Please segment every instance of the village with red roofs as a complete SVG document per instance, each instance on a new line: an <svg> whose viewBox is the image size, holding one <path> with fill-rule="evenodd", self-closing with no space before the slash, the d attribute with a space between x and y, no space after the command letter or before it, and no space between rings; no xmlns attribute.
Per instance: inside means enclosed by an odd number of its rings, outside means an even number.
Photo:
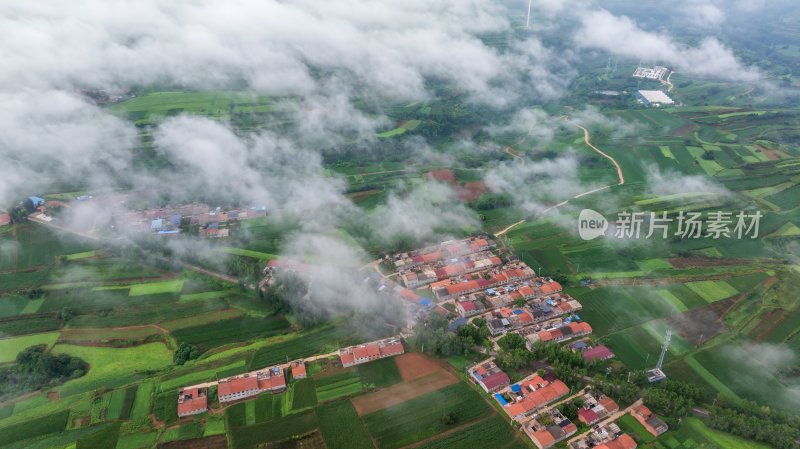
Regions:
<svg viewBox="0 0 800 449"><path fill-rule="evenodd" d="M614 422L628 414L656 437L669 428L639 400L623 409L610 397L590 386L570 385L557 377L547 365L533 372L511 376L498 365L495 354L503 337L513 333L523 338L528 352L547 345L560 345L589 363L603 363L615 358L610 348L591 339L592 325L580 319L581 304L563 291L562 285L551 277L541 276L509 252L497 248L497 243L486 235L445 242L413 251L389 255L361 269L367 274L364 280L379 292L389 292L401 298L411 315L418 321L430 314L438 315L449 321L451 332L457 332L461 326L480 322L486 326L494 350L486 350L486 359L470 365L460 375L473 384L539 449L547 449L563 442L571 449L635 449L638 443ZM284 394L289 384L308 377L307 365L322 361L336 369L346 369L405 354L404 339L412 337L412 322L396 336L340 348L332 352L262 368L246 373L181 388L178 394L178 416L188 417L267 394ZM270 289L279 273L287 271L306 276L311 276L310 266L295 260L271 260L264 269L261 288ZM565 406L576 409L572 421L562 411ZM216 398L216 404L210 404L210 397Z"/></svg>

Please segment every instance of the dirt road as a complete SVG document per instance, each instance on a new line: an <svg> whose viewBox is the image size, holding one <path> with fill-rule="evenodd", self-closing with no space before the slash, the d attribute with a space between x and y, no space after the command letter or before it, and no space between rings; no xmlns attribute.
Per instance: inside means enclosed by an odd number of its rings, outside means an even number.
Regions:
<svg viewBox="0 0 800 449"><path fill-rule="evenodd" d="M576 124L574 125L583 130L584 136L584 143L597 153L611 161L616 170L618 178L618 185L624 185L625 181L623 172L617 161L611 156L601 150L591 143L591 136L588 129L580 125ZM598 187L581 193L561 202L551 206L543 210L542 214L546 213L554 209L564 206L571 200L576 199L596 193L607 189L612 186L608 185L606 186ZM494 234L497 237L504 235L527 220L524 219L512 224L498 232ZM514 154L507 151L510 154L514 155Z"/></svg>

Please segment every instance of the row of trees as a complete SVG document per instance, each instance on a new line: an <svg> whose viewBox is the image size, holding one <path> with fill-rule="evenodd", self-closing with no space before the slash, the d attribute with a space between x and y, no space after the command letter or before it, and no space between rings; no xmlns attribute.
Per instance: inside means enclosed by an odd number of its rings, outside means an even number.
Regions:
<svg viewBox="0 0 800 449"><path fill-rule="evenodd" d="M744 438L766 443L778 449L788 449L797 448L800 443L800 427L782 423L778 423L769 419L744 413L732 408L713 406L707 423L710 427L737 435Z"/></svg>
<svg viewBox="0 0 800 449"><path fill-rule="evenodd" d="M707 423L710 427L737 435L746 438L766 443L778 449L797 448L800 444L800 416L786 412L759 405L751 401L731 402L723 398L719 398L714 406L710 407L710 414Z"/></svg>

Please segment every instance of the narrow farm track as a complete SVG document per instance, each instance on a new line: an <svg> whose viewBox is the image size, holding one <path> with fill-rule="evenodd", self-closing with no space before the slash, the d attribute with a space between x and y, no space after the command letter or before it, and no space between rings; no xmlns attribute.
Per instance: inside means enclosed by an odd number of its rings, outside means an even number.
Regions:
<svg viewBox="0 0 800 449"><path fill-rule="evenodd" d="M574 124L579 128L583 130L584 134L584 143L591 148L596 152L611 161L614 166L615 166L619 180L618 185L624 185L625 181L623 173L621 168L617 161L612 157L595 146L591 142L591 137L588 129L578 124ZM584 193L579 195L584 196L589 193ZM575 198L580 197L576 196Z"/></svg>
<svg viewBox="0 0 800 449"><path fill-rule="evenodd" d="M591 136L588 129L578 124L574 124L584 132L584 143L594 151L610 161L616 169L618 180L618 185L624 185L625 181L624 175L620 165L614 158L601 150L591 143ZM577 199L608 189L611 185L598 187L576 195L568 199L549 207L542 211L542 214L566 205L570 200ZM504 235L527 220L523 219L513 224L494 234L497 237ZM514 154L507 151L510 154Z"/></svg>
<svg viewBox="0 0 800 449"><path fill-rule="evenodd" d="M507 146L504 150L505 153L513 157L518 161L523 164L525 162L523 158L518 154L513 152L513 151L510 146Z"/></svg>
<svg viewBox="0 0 800 449"><path fill-rule="evenodd" d="M673 73L674 74L676 72L672 71L671 70L666 79L667 80L661 80L662 83L665 84L669 86L668 91L668 92L672 92L674 90L674 86L670 79Z"/></svg>

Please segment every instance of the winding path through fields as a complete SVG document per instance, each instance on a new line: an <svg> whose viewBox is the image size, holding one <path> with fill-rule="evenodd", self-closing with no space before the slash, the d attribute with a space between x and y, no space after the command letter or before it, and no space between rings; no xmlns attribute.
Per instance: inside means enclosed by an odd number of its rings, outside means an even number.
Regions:
<svg viewBox="0 0 800 449"><path fill-rule="evenodd" d="M620 165L614 158L601 150L591 143L591 136L589 130L580 124L574 124L584 132L584 143L596 152L605 158L611 161L616 170L618 178L618 185L624 185L625 181L624 175ZM583 192L561 202L551 206L541 212L546 213L552 210L567 204L570 200L580 198L586 196L608 189L612 185L599 187ZM504 235L513 229L526 221L526 218L514 223L494 234L497 237ZM510 154L515 155L507 151Z"/></svg>

